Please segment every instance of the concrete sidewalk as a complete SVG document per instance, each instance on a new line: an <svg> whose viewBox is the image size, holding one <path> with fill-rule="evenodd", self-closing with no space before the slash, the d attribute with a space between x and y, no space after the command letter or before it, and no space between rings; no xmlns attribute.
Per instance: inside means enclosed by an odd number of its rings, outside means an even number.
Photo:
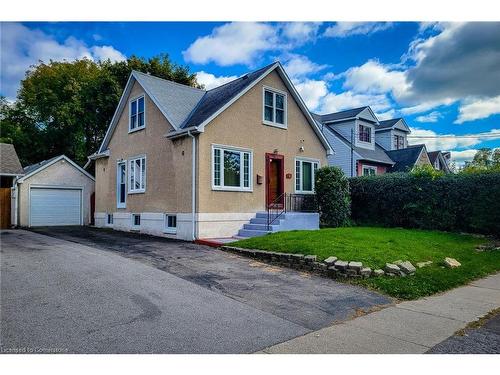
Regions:
<svg viewBox="0 0 500 375"><path fill-rule="evenodd" d="M500 306L500 272L484 279L478 280L466 286L457 288L442 294L413 301L403 302L391 307L339 324L334 325L267 348L259 353L372 353L423 353L450 336L470 322L476 320L490 311Z"/></svg>

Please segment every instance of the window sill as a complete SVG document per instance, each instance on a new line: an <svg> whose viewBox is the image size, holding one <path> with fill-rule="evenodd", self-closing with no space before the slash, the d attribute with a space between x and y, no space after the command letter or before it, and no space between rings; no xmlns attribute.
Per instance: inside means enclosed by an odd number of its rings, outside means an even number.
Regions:
<svg viewBox="0 0 500 375"><path fill-rule="evenodd" d="M214 191L218 191L235 192L239 192L252 193L253 189L232 188L228 187L212 187L213 192Z"/></svg>
<svg viewBox="0 0 500 375"><path fill-rule="evenodd" d="M287 130L287 125L285 124L281 124L268 121L264 120L262 122L264 125L279 128L285 130Z"/></svg>
<svg viewBox="0 0 500 375"><path fill-rule="evenodd" d="M132 129L129 128L128 134L129 132L129 134L132 133L145 129L146 126L144 124L144 126Z"/></svg>
<svg viewBox="0 0 500 375"><path fill-rule="evenodd" d="M143 190L128 191L129 196L130 195L135 194L141 194L145 193L145 189Z"/></svg>

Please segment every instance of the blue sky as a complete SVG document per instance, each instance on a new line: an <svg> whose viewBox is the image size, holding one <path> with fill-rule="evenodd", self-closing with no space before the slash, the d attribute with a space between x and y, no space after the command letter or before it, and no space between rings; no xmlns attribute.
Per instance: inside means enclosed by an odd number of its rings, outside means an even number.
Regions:
<svg viewBox="0 0 500 375"><path fill-rule="evenodd" d="M452 150L454 159L459 163L469 159L480 147L500 147L500 23L299 23L264 23L142 22L126 23L116 22L46 23L2 23L1 44L2 83L0 92L12 100L28 66L38 61L73 59L85 56L94 59L110 58L117 61L133 54L146 57L167 52L174 62L188 66L208 88L220 84L275 60L281 61L311 110L326 113L370 104L380 119L404 117L412 128L413 143L426 143L429 150Z"/></svg>

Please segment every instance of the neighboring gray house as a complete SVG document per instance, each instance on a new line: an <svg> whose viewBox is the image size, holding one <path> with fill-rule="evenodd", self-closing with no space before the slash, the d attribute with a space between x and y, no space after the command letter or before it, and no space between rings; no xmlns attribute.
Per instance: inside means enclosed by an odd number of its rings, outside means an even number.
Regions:
<svg viewBox="0 0 500 375"><path fill-rule="evenodd" d="M349 110L323 115L314 115L315 119L322 128L325 136L328 140L335 151L334 155L328 157L329 164L340 167L348 177L363 175L383 174L395 164L388 156L376 139L376 130L379 124L378 120L370 107L366 106Z"/></svg>
<svg viewBox="0 0 500 375"><path fill-rule="evenodd" d="M392 172L408 172L418 165L432 165L437 169L449 172L448 162L449 154L438 151L428 154L424 145L408 146L408 135L412 132L403 118L398 118L379 121L369 106L367 106L324 115L312 114L335 152L328 157L329 164L340 167L348 177L381 174Z"/></svg>
<svg viewBox="0 0 500 375"><path fill-rule="evenodd" d="M437 151L431 151L433 152L428 152L428 154L430 162L435 169L447 173L451 173L452 171L450 168L449 164L451 157L451 153L449 152Z"/></svg>

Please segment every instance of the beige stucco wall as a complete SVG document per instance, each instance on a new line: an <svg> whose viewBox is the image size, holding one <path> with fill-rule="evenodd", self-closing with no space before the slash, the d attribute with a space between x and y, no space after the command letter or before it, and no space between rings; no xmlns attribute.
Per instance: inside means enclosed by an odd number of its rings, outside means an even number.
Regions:
<svg viewBox="0 0 500 375"><path fill-rule="evenodd" d="M83 221L84 225L88 225L90 221L90 197L94 190L94 181L69 163L64 160L61 160L26 179L18 185L19 189L18 193L19 197L18 205L19 209L19 225L24 226L29 226L29 194L30 186L36 185L51 186L60 186L83 187L82 195L83 203Z"/></svg>
<svg viewBox="0 0 500 375"><path fill-rule="evenodd" d="M163 136L173 128L146 93L146 128L129 134L128 129L128 104L125 106L109 144L110 157L96 160L96 212L187 212L191 211L191 139L187 137L172 141ZM146 192L136 194L127 194L126 208L117 208L116 189L116 177L117 161L121 159L127 160L133 157L146 154ZM130 92L129 100L145 93L141 86L136 82Z"/></svg>
<svg viewBox="0 0 500 375"><path fill-rule="evenodd" d="M199 213L256 212L265 208L265 153L273 153L276 148L279 154L284 155L284 163L285 175L290 172L292 179L285 179L285 192L293 193L295 185L295 157L300 157L318 159L321 166L327 165L326 150L314 132L311 126L276 71L274 71L261 81L205 127L205 132L199 136L199 174L198 178L199 188ZM211 189L211 150L212 144L218 144L253 149L253 192L216 191ZM264 125L262 121L263 113L263 85L287 92L288 112L287 130L275 127ZM262 175L264 184L258 185L256 175ZM299 151L300 146L304 146L304 152Z"/></svg>

